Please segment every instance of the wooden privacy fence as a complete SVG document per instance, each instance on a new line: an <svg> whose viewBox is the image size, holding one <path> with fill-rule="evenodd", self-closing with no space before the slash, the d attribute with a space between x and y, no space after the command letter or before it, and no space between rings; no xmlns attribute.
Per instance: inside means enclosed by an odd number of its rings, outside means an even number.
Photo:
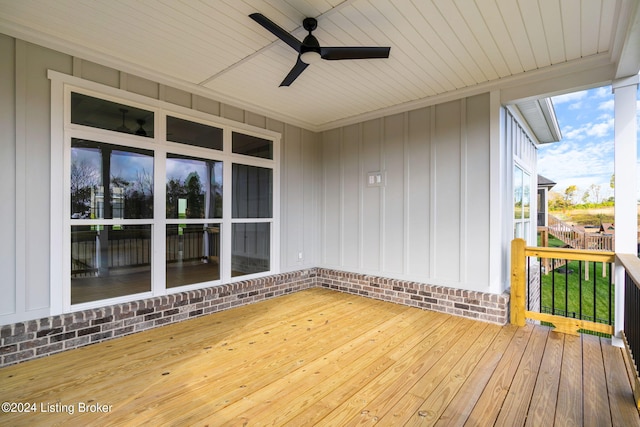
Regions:
<svg viewBox="0 0 640 427"><path fill-rule="evenodd" d="M579 310L569 310L569 290L568 279L564 284L564 290L561 283L557 293L555 287L551 291L551 299L555 299L558 292L564 296L564 309L557 309L555 303L551 305L550 313L530 310L528 301L536 291L531 292L529 288L532 269L528 261L535 258L539 258L541 265L546 260L564 260L565 266L570 261L601 263L611 266L615 259L615 253L607 251L595 251L559 248L527 247L524 239L513 239L511 249L511 323L521 326L525 325L526 319L536 320L553 324L558 332L577 335L579 330L585 330L603 334L613 335L613 328L611 320L613 296L612 292L611 271L608 275L609 287L605 292L608 296L608 300L604 302L608 307L607 323L598 322L595 314L596 300L596 273L593 274L593 287L583 285L581 273L582 267L578 268L579 283ZM583 294L583 290L587 292L593 292L589 298L594 309L594 316L589 316L582 309ZM540 296L541 301L542 283L538 283ZM566 269L563 277L566 278L569 273ZM541 275L537 275L538 280L542 280ZM592 320L585 320L588 316Z"/></svg>

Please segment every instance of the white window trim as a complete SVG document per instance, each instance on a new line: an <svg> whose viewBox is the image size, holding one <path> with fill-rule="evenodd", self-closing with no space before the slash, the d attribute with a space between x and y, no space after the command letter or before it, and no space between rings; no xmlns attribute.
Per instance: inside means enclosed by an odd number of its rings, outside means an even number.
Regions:
<svg viewBox="0 0 640 427"><path fill-rule="evenodd" d="M156 296L165 295L277 274L280 270L280 150L281 134L279 133L194 110L58 72L49 69L48 77L51 81L51 159L50 276L51 310L52 315L92 308ZM158 192L160 177L164 177L165 161L157 161L158 156L171 152L224 161L223 180L225 187L223 194L223 218L210 219L203 222L221 224L221 241L220 280L193 284L172 288L165 287L165 263L152 261L152 289L148 292L78 304L71 305L70 266L67 261L71 248L67 231L71 228L69 184L69 158L71 135L81 138L109 142L116 140L144 149L153 150L155 154L154 167L154 212L164 212L165 200L164 188ZM110 101L124 103L154 112L154 138L145 139L100 129L71 124L69 103L71 90ZM231 163L271 168L273 175L272 200L272 218L233 219L231 213ZM233 223L270 223L270 271L231 277L231 227ZM166 141L162 131L165 127L167 115L222 128L224 145L220 152L214 150ZM232 153L231 135L234 131L270 140L273 144L273 159L265 159ZM104 224L111 222L137 224L152 224L153 256L158 256L156 252L165 250L165 225L175 221L161 217L145 220L100 220ZM185 222L202 223L203 220L179 220ZM74 224L79 224L83 221L74 220Z"/></svg>

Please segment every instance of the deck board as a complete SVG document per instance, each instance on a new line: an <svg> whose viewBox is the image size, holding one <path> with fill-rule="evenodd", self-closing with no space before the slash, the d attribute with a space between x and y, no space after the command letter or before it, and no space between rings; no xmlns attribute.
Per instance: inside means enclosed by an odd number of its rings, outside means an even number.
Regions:
<svg viewBox="0 0 640 427"><path fill-rule="evenodd" d="M239 425L306 425L344 426L377 423L381 425L565 425L609 425L640 426L622 353L605 338L564 336L541 326L498 326L323 289L312 289L253 304L0 369L0 396L3 401L37 403L36 414L0 413L0 425ZM79 413L80 402L112 405L109 413ZM74 413L40 410L55 403L74 407Z"/></svg>
<svg viewBox="0 0 640 427"><path fill-rule="evenodd" d="M544 355L536 381L536 385L531 400L526 426L531 427L553 425L555 417L556 408L561 372L564 343L564 334L554 332L550 332L547 342Z"/></svg>
<svg viewBox="0 0 640 427"><path fill-rule="evenodd" d="M565 335L564 343L564 347L559 388L555 421L555 425L562 426L573 426L582 424L583 416L582 399L583 387L582 380L583 376L582 365L582 352L581 337L570 335Z"/></svg>
<svg viewBox="0 0 640 427"><path fill-rule="evenodd" d="M601 392L607 388L605 375L603 357L601 347L601 342L597 337L586 335L583 338L583 403L585 426L590 427L607 427L612 425L610 412L609 401L607 394Z"/></svg>

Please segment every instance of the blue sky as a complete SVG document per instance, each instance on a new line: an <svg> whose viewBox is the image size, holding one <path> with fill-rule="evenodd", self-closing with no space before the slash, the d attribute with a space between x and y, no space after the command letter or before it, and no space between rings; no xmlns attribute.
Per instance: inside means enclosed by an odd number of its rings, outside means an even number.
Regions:
<svg viewBox="0 0 640 427"><path fill-rule="evenodd" d="M558 183L552 190L561 193L570 185L578 186L577 203L581 199L584 192L593 184L600 186L600 199L613 196L613 191L610 187L610 178L614 171L614 158L613 95L610 86L597 88L563 95L552 98L562 135L561 142L540 145L538 156L538 173ZM637 98L640 105L640 93Z"/></svg>

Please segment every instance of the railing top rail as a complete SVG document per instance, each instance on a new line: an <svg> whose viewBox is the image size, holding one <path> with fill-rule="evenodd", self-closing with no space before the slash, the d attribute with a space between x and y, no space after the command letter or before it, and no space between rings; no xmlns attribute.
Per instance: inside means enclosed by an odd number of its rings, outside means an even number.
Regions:
<svg viewBox="0 0 640 427"><path fill-rule="evenodd" d="M627 273L631 278L636 285L636 286L640 288L640 260L637 255L629 254L618 253L616 255L616 259L625 269Z"/></svg>
<svg viewBox="0 0 640 427"><path fill-rule="evenodd" d="M584 261L603 262L615 262L615 252L605 251L599 251L579 249L561 248L533 247L525 247L525 255L543 258L548 258Z"/></svg>

